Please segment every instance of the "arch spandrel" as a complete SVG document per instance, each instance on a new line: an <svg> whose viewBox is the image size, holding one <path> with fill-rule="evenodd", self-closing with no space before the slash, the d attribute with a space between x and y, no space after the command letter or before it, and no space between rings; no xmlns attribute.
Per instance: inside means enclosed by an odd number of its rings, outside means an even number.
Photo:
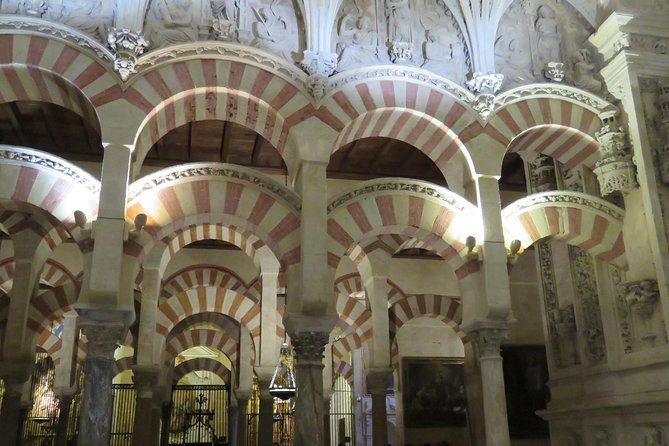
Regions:
<svg viewBox="0 0 669 446"><path fill-rule="evenodd" d="M561 191L534 194L510 204L501 212L505 236L505 242L508 248L513 240L520 240L523 249L545 238L552 237L565 241L571 245L579 247L595 257L622 267L627 265L622 229L624 216L623 210L601 199L583 193Z"/></svg>

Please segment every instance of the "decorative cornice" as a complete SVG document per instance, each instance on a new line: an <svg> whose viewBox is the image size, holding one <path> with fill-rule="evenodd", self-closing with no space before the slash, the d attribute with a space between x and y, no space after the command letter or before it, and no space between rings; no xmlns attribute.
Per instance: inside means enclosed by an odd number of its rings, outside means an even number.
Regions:
<svg viewBox="0 0 669 446"><path fill-rule="evenodd" d="M280 198L290 206L298 214L301 210L301 200L299 196L279 183L258 174L254 170L228 164L216 163L193 163L162 170L132 183L129 187L128 200L131 201L138 197L142 192L180 182L198 177L209 177L213 176L230 178L238 180L264 190Z"/></svg>
<svg viewBox="0 0 669 446"><path fill-rule="evenodd" d="M474 210L476 207L458 195L445 188L426 182L415 180L396 180L388 178L380 178L382 179L368 181L353 189L338 196L329 202L327 209L328 214L339 207L362 196L382 192L406 192L424 195L430 198L436 199L446 203L460 212L469 212Z"/></svg>
<svg viewBox="0 0 669 446"><path fill-rule="evenodd" d="M589 92L567 85L551 83L545 83L541 84L534 84L521 86L508 91L501 94L495 98L495 108L500 108L519 100L528 97L554 97L566 99L580 104L598 114L602 112L616 108L613 104Z"/></svg>
<svg viewBox="0 0 669 446"><path fill-rule="evenodd" d="M75 182L88 189L97 197L100 192L100 182L90 175L63 159L47 153L31 149L11 146L0 145L0 164L24 164L33 166L37 165L68 177Z"/></svg>
<svg viewBox="0 0 669 446"><path fill-rule="evenodd" d="M527 209L538 205L557 204L570 204L590 208L607 215L614 219L618 220L621 224L624 218L625 211L604 200L583 193L562 191L552 191L532 195L516 201L502 210L502 218L507 218L512 215L519 213Z"/></svg>
<svg viewBox="0 0 669 446"><path fill-rule="evenodd" d="M77 47L86 49L92 52L102 61L107 62L111 65L114 59L113 54L99 42L91 37L81 32L60 23L27 16L9 15L4 14L0 16L0 34L14 34L27 33L44 34L62 40Z"/></svg>

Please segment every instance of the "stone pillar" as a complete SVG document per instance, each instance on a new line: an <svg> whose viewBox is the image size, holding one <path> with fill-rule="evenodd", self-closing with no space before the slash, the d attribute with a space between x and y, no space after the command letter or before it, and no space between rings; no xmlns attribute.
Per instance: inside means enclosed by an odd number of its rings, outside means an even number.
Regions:
<svg viewBox="0 0 669 446"><path fill-rule="evenodd" d="M259 446L272 446L273 440L273 405L274 399L269 392L269 381L261 380L259 383L260 388L259 411L259 422L258 426L259 440Z"/></svg>
<svg viewBox="0 0 669 446"><path fill-rule="evenodd" d="M324 399L323 417L324 433L324 446L329 446L331 442L330 427L330 413L331 395L327 395Z"/></svg>
<svg viewBox="0 0 669 446"><path fill-rule="evenodd" d="M67 442L68 424L71 405L75 395L75 393L62 393L58 396L59 406L59 418L56 427L56 433L55 446L67 446Z"/></svg>
<svg viewBox="0 0 669 446"><path fill-rule="evenodd" d="M388 446L387 414L386 405L386 394L390 376L392 369L388 368L378 368L369 370L366 381L368 393L371 395L372 405L372 446Z"/></svg>
<svg viewBox="0 0 669 446"><path fill-rule="evenodd" d="M136 397L135 416L133 429L132 446L157 445L160 437L161 402L159 398L159 392L156 391L159 375L158 367L133 367L133 380L135 387Z"/></svg>
<svg viewBox="0 0 669 446"><path fill-rule="evenodd" d="M324 346L328 343L329 333L325 332L308 331L294 333L291 337L296 357L295 365L296 379L298 389L295 408L295 446L311 446L323 444L324 440L323 425L323 359Z"/></svg>
<svg viewBox="0 0 669 446"><path fill-rule="evenodd" d="M114 352L117 347L117 343L123 333L124 325L120 323L89 323L83 325L82 329L88 340L88 350L85 365L85 375L82 404L80 414L80 426L78 438L78 446L85 446L96 445L103 446L109 445L109 436L111 424L112 406L112 396L111 387L113 376Z"/></svg>
<svg viewBox="0 0 669 446"><path fill-rule="evenodd" d="M501 322L492 326L480 327L469 331L475 346L479 363L482 385L481 390L483 402L483 411L485 426L486 446L510 446L510 441L508 425L504 380L500 347L507 335L506 325Z"/></svg>
<svg viewBox="0 0 669 446"><path fill-rule="evenodd" d="M17 364L14 370L7 371L3 370L1 375L5 385L5 390L0 411L0 432L3 444L10 446L17 445L19 438L19 431L21 424L21 414L25 414L21 409L21 402L24 385L30 376L33 364Z"/></svg>
<svg viewBox="0 0 669 446"><path fill-rule="evenodd" d="M237 395L237 409L236 441L236 446L247 446L248 422L248 404L250 396L250 392L239 392Z"/></svg>
<svg viewBox="0 0 669 446"><path fill-rule="evenodd" d="M237 402L236 398L232 397L230 399L230 404L228 408L228 436L227 440L229 445L233 445L237 445L238 416L238 409Z"/></svg>

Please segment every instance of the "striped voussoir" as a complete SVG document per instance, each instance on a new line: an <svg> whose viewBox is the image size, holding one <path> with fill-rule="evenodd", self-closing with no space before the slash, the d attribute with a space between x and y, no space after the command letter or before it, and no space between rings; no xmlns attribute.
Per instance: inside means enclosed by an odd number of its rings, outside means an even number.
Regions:
<svg viewBox="0 0 669 446"><path fill-rule="evenodd" d="M332 356L339 358L345 358L347 354L353 352L354 350L362 348L367 340L363 340L357 333L353 332L337 340L332 343Z"/></svg>
<svg viewBox="0 0 669 446"><path fill-rule="evenodd" d="M137 214L143 213L148 215L147 232L159 240L192 226L219 224L239 232L251 234L261 240L286 267L299 262L299 212L295 207L295 200L300 200L293 192L269 179L264 187L244 178L248 171L231 165L212 163L185 165L164 170L143 179L129 187L137 191L128 204L127 215L131 222ZM153 181L161 181L164 176L180 175L183 171L189 174L172 181L151 186ZM211 169L236 176L234 177L205 173L200 174L202 169ZM197 234L197 230L184 232L185 239ZM251 242L253 249L259 249L258 242ZM268 188L281 189L278 193L270 192Z"/></svg>
<svg viewBox="0 0 669 446"><path fill-rule="evenodd" d="M432 159L443 173L447 164L457 153L467 150L457 135L468 123L475 119L475 112L462 104L448 92L422 84L400 79L369 79L363 82L346 84L332 94L319 110L318 117L339 133L332 149L332 153L348 143L364 138L373 137L386 137L403 141L414 146Z"/></svg>
<svg viewBox="0 0 669 446"><path fill-rule="evenodd" d="M40 333L36 341L36 347L42 349L47 355L51 357L55 366L59 365L61 361L61 357L60 352L62 344L61 339L57 337L54 333L47 329Z"/></svg>
<svg viewBox="0 0 669 446"><path fill-rule="evenodd" d="M208 286L229 289L248 296L255 301L259 302L258 297L253 293L248 292L249 286L233 271L227 268L216 265L206 265L200 264L187 267L176 272L163 281L163 286L161 290L159 303L163 302L172 296L193 288L200 286Z"/></svg>
<svg viewBox="0 0 669 446"><path fill-rule="evenodd" d="M455 331L464 343L468 342L467 334L461 330L459 325L462 319L460 297L429 294L418 294L416 295L411 295L399 300L390 307L389 314L391 333L395 336L403 325L414 318L427 317L433 318L443 322Z"/></svg>
<svg viewBox="0 0 669 446"><path fill-rule="evenodd" d="M49 329L53 322L61 319L63 314L71 310L78 297L79 283L69 282L61 286L47 290L32 299L28 315L27 326L29 330L37 336L43 331Z"/></svg>
<svg viewBox="0 0 669 446"><path fill-rule="evenodd" d="M372 337L372 328L371 311L362 303L357 299L352 298L347 295L341 294L337 294L336 310L339 315L339 319L344 327L350 327L350 330L342 330L348 333L355 332L363 342Z"/></svg>
<svg viewBox="0 0 669 446"><path fill-rule="evenodd" d="M11 291L13 283L15 263L13 257L9 257L0 261L0 289L3 293L7 294Z"/></svg>
<svg viewBox="0 0 669 446"><path fill-rule="evenodd" d="M336 269L342 256L350 254L363 240L381 235L398 234L406 238L416 238L435 248L436 252L455 269L464 264L465 240L467 236L476 234L476 229L464 223L474 220L476 208L470 203L452 192L431 184L412 180L380 179L366 182L357 187L355 194L346 193L330 202L327 224L328 240L328 262L331 269ZM441 196L427 195L426 191L434 192ZM396 190L389 191L387 187L392 187Z"/></svg>
<svg viewBox="0 0 669 446"><path fill-rule="evenodd" d="M180 125L199 120L224 120L237 123L253 130L270 142L279 152L283 152L291 127L314 112L309 98L299 87L265 68L235 61L215 59L200 59L166 64L135 79L132 87L140 93L142 102L148 105L146 118L139 129L136 141L137 157L134 168L136 173L150 148L160 137Z"/></svg>
<svg viewBox="0 0 669 446"><path fill-rule="evenodd" d="M233 364L237 364L238 340L224 332L212 329L203 329L198 329L186 330L177 336L170 337L169 341L167 342L164 362L166 366L171 365L175 358L180 354L186 350L193 347L203 346L215 349L226 355Z"/></svg>
<svg viewBox="0 0 669 446"><path fill-rule="evenodd" d="M70 109L80 115L99 131L100 127L95 108L103 105L110 91L121 91L114 76L98 61L79 48L70 46L61 40L28 34L2 34L0 40L0 102L8 102L22 100L49 102Z"/></svg>
<svg viewBox="0 0 669 446"><path fill-rule="evenodd" d="M352 295L364 292L364 288L362 284L362 280L359 273L351 273L339 277L335 282L335 291L346 296L354 297ZM399 285L390 279L387 279L389 287L388 297L389 305L398 299L406 296L406 294L399 286Z"/></svg>
<svg viewBox="0 0 669 446"><path fill-rule="evenodd" d="M175 368L173 374L173 383L176 384L189 373L200 371L205 371L210 372L220 377L224 383L229 384L231 383L231 371L226 368L224 364L212 358L193 358L182 362L177 366Z"/></svg>
<svg viewBox="0 0 669 446"><path fill-rule="evenodd" d="M353 366L349 363L345 361L333 357L333 383L339 376L343 376L350 386L353 387L354 383L354 371Z"/></svg>
<svg viewBox="0 0 669 446"><path fill-rule="evenodd" d="M514 240L519 240L525 249L540 240L549 237L565 241L571 245L579 247L595 257L625 268L627 264L622 230L623 226L624 211L604 200L581 193L561 191L530 195L511 204L501 212L507 247Z"/></svg>
<svg viewBox="0 0 669 446"><path fill-rule="evenodd" d="M172 337L178 336L196 326L199 328L208 328L221 331L233 338L238 342L239 340L239 331L240 323L228 316L220 313L209 312L197 313L187 317L174 326L167 339L168 344Z"/></svg>
<svg viewBox="0 0 669 446"><path fill-rule="evenodd" d="M132 356L124 356L115 360L114 365L114 375L125 372L131 370L133 365L134 365L134 361Z"/></svg>
<svg viewBox="0 0 669 446"><path fill-rule="evenodd" d="M42 271L40 278L41 282L46 284L51 287L58 287L63 285L66 283L78 283L79 281L73 271L71 271L63 264L53 259L48 259ZM77 275L82 272L81 271L77 271Z"/></svg>
<svg viewBox="0 0 669 446"><path fill-rule="evenodd" d="M198 287L178 294L169 298L158 307L158 315L156 327L156 331L166 338L175 326L181 321L190 316L199 313L217 312L228 316L235 320L248 329L255 339L260 333L260 306L250 298L234 291L211 287Z"/></svg>
<svg viewBox="0 0 669 446"><path fill-rule="evenodd" d="M534 127L525 131L517 136L508 146L508 152L546 155L556 159L570 168L584 165L592 170L595 164L600 158L598 150L600 146L599 142L593 137L579 130L573 128L551 124Z"/></svg>

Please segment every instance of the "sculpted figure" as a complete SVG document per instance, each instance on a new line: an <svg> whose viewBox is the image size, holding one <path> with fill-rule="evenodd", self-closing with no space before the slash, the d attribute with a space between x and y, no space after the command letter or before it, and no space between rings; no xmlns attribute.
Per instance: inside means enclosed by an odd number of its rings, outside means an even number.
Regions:
<svg viewBox="0 0 669 446"><path fill-rule="evenodd" d="M538 47L539 55L544 62L560 62L560 44L561 38L558 29L558 23L556 17L556 12L549 5L542 5L538 10L538 17L535 23L535 27L538 37Z"/></svg>
<svg viewBox="0 0 669 446"><path fill-rule="evenodd" d="M290 34L287 17L287 13L279 2L275 0L268 7L252 8L257 20L252 27L255 39L253 43L260 48L273 52L287 59L291 59L290 51L287 47L289 41L292 41Z"/></svg>
<svg viewBox="0 0 669 446"><path fill-rule="evenodd" d="M196 34L192 21L193 21L192 10L193 4L192 0L176 0L172 1L164 0L154 0L149 10L147 19L148 25L148 30L147 34L152 45L156 48L195 40Z"/></svg>
<svg viewBox="0 0 669 446"><path fill-rule="evenodd" d="M373 23L371 18L367 15L362 15L358 17L345 17L342 21L340 29L340 37L346 37L350 36L350 41L340 43L341 50L339 63L337 69L339 72L369 64L375 64L379 62L376 46L376 42ZM352 26L352 29L343 29L348 26Z"/></svg>
<svg viewBox="0 0 669 446"><path fill-rule="evenodd" d="M591 60L589 49L581 49L576 53L573 71L573 82L575 86L591 92L597 94L601 91L602 83L594 77L595 67Z"/></svg>
<svg viewBox="0 0 669 446"><path fill-rule="evenodd" d="M239 9L239 0L211 0L211 10L214 18L213 23L213 27L215 32L218 37L225 40L235 38L238 27Z"/></svg>
<svg viewBox="0 0 669 446"><path fill-rule="evenodd" d="M386 15L388 18L388 24L389 40L392 42L401 42L412 43L412 18L409 4L409 0L386 0Z"/></svg>
<svg viewBox="0 0 669 446"><path fill-rule="evenodd" d="M422 67L426 69L449 78L458 83L464 79L464 70L463 66L464 58L464 45L454 30L450 27L441 26L427 31L427 41L424 46L425 60Z"/></svg>
<svg viewBox="0 0 669 446"><path fill-rule="evenodd" d="M511 87L520 85L532 81L534 77L531 71L532 62L527 42L521 38L513 38L505 45L503 44L504 39L497 40L501 45L497 46L496 55L503 63L499 69L505 76L505 81L507 85Z"/></svg>
<svg viewBox="0 0 669 446"><path fill-rule="evenodd" d="M47 16L51 19L59 22L88 34L97 39L102 41L106 40L107 30L112 25L114 17L114 2L107 0L71 0L58 5L54 4L56 2L44 2L48 7L48 11Z"/></svg>

